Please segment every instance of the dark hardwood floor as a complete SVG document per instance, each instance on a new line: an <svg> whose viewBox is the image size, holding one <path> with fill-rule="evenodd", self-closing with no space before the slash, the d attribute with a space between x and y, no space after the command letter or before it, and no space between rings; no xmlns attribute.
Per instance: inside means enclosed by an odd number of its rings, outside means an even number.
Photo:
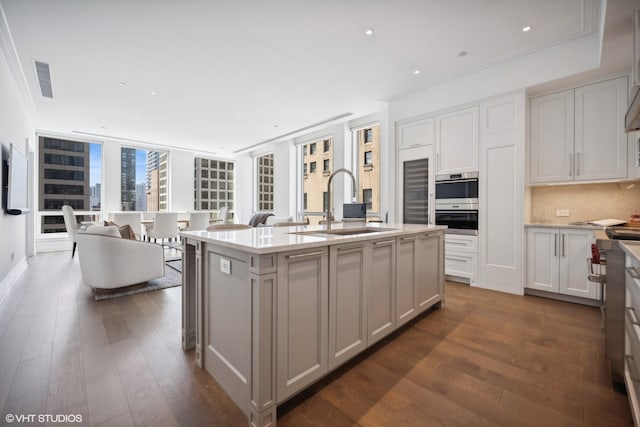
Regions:
<svg viewBox="0 0 640 427"><path fill-rule="evenodd" d="M529 296L512 296L448 282L445 309L430 312L338 370L279 409L278 426L593 426L627 426L633 424L626 396L612 389L605 357L598 309ZM194 366L193 352L182 352L180 340L181 288L174 288L97 302L82 283L78 263L66 252L37 255L0 309L0 423L6 424L6 414L82 414L83 425L99 426L245 426L248 420L208 374Z"/></svg>

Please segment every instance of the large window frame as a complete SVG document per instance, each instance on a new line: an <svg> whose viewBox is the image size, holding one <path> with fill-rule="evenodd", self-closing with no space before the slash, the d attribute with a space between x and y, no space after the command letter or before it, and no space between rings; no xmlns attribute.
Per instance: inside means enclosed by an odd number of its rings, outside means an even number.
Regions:
<svg viewBox="0 0 640 427"><path fill-rule="evenodd" d="M201 157L194 157L194 210L201 211L214 211L226 206L228 209L228 219L233 219L235 215L236 201L236 162L232 160L215 158ZM222 193L226 197L221 197Z"/></svg>
<svg viewBox="0 0 640 427"><path fill-rule="evenodd" d="M306 138L304 141L296 142L297 152L297 181L299 186L297 199L298 213L300 220L307 221L311 224L316 224L326 216L326 186L334 160L335 149L334 138L333 134L324 134Z"/></svg>
<svg viewBox="0 0 640 427"><path fill-rule="evenodd" d="M159 149L149 146L124 145L120 146L120 211L146 211L150 212L170 210L170 190L169 186L170 156L170 151ZM133 175L130 170L123 170L126 162L129 167L132 163L134 168ZM143 173L144 181L138 179L138 171ZM133 187L130 181L133 176Z"/></svg>
<svg viewBox="0 0 640 427"><path fill-rule="evenodd" d="M258 155L254 157L254 170L255 174L254 185L254 212L274 212L274 193L275 187L274 180L275 166L274 161L275 157L273 152L269 152Z"/></svg>

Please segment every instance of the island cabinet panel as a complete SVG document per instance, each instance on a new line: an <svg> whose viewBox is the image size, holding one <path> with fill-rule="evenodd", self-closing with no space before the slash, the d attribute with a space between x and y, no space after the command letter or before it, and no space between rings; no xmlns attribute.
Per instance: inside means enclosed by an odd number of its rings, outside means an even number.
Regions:
<svg viewBox="0 0 640 427"><path fill-rule="evenodd" d="M396 298L396 326L400 326L414 317L417 313L416 269L415 265L416 259L416 244L417 236L398 237L397 250Z"/></svg>
<svg viewBox="0 0 640 427"><path fill-rule="evenodd" d="M442 236L437 234L424 234L418 236L416 243L416 274L417 287L416 285L417 297L418 311L422 312L433 305L434 302L442 297L443 284L439 279L442 274L440 270L441 262L443 255L441 249L443 246Z"/></svg>
<svg viewBox="0 0 640 427"><path fill-rule="evenodd" d="M444 239L442 234L421 234L398 238L397 270L396 279L396 326L400 326L438 302L443 301L443 291L444 281L443 277Z"/></svg>
<svg viewBox="0 0 640 427"><path fill-rule="evenodd" d="M337 245L330 248L329 267L329 366L330 370L346 361L366 348L367 338L367 312L366 287L371 277L370 245L362 243L354 244Z"/></svg>
<svg viewBox="0 0 640 427"><path fill-rule="evenodd" d="M204 367L228 393L233 400L247 413L249 409L247 405L250 398L249 382L251 374L252 298L251 284L247 279L249 272L248 258L233 258L226 254L207 249L203 255L205 264L204 291L205 308L204 325L204 343L203 347ZM229 266L228 271L221 266Z"/></svg>
<svg viewBox="0 0 640 427"><path fill-rule="evenodd" d="M367 346L371 345L390 333L395 329L395 314L396 304L395 300L396 280L396 240L392 238L373 242L371 248L371 266L366 270L371 272L367 290L367 329L368 333Z"/></svg>
<svg viewBox="0 0 640 427"><path fill-rule="evenodd" d="M326 247L307 250L279 253L278 257L277 290L277 401L281 402L323 376L328 370L328 251Z"/></svg>

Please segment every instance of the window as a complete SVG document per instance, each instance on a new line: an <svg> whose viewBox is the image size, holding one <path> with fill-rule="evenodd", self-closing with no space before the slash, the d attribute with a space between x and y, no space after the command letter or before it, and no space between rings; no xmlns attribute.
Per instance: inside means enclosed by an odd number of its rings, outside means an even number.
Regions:
<svg viewBox="0 0 640 427"><path fill-rule="evenodd" d="M354 163L353 169L357 174L358 191L363 197L363 203L367 203L367 217L374 217L379 216L380 205L380 125L376 125L365 128L352 130L353 152Z"/></svg>
<svg viewBox="0 0 640 427"><path fill-rule="evenodd" d="M274 155L272 153L257 157L257 177L258 181L257 184L258 188L257 195L257 211L273 211L274 207L273 203L274 185L273 187L274 167Z"/></svg>
<svg viewBox="0 0 640 427"><path fill-rule="evenodd" d="M194 158L194 166L196 170L194 185L196 196L194 203L194 210L217 210L227 205L229 218L233 219L234 207L234 191L235 163L226 161L198 158Z"/></svg>
<svg viewBox="0 0 640 427"><path fill-rule="evenodd" d="M168 152L125 147L121 147L121 211L166 211L168 207Z"/></svg>
<svg viewBox="0 0 640 427"><path fill-rule="evenodd" d="M38 136L39 150L38 212L40 232L45 234L66 232L63 216L59 214L63 205L70 205L76 212L79 221L89 221L93 220L91 213L82 214L82 212L101 211L102 152L102 145L98 143L84 142L55 138L44 136Z"/></svg>
<svg viewBox="0 0 640 427"><path fill-rule="evenodd" d="M364 154L364 164L367 165L372 165L373 163L372 151L366 151Z"/></svg>
<svg viewBox="0 0 640 427"><path fill-rule="evenodd" d="M333 164L333 148L334 150L333 138L325 136L316 140L311 140L299 146L298 159L301 165L302 176L299 177L301 185L297 198L299 211L302 220L307 221L311 224L316 224L324 217L326 205L323 198L323 194L326 190L330 171ZM322 168L323 173L318 173L318 168Z"/></svg>
<svg viewBox="0 0 640 427"><path fill-rule="evenodd" d="M368 129L364 129L364 143L368 143L372 142L373 138L373 136L372 129L370 128Z"/></svg>
<svg viewBox="0 0 640 427"><path fill-rule="evenodd" d="M366 205L367 211L371 210L372 208L372 199L373 201L372 194L372 189L363 189L362 192L362 202L367 204Z"/></svg>

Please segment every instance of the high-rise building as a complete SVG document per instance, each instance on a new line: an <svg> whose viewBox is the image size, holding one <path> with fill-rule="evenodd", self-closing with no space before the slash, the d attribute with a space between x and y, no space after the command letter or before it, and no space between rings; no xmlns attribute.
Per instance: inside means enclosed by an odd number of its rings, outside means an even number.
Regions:
<svg viewBox="0 0 640 427"><path fill-rule="evenodd" d="M121 150L121 201L122 207L120 208L124 211L136 210L136 149L123 147Z"/></svg>
<svg viewBox="0 0 640 427"><path fill-rule="evenodd" d="M156 169L151 170L147 170L147 179L146 202L146 210L153 211L157 211L159 207L159 169Z"/></svg>
<svg viewBox="0 0 640 427"><path fill-rule="evenodd" d="M98 183L90 187L90 202L91 210L100 210L101 206L100 204L101 196L101 185L102 184Z"/></svg>
<svg viewBox="0 0 640 427"><path fill-rule="evenodd" d="M168 152L164 151L159 153L159 161L158 168L159 172L158 177L158 210L162 211L166 211L168 208Z"/></svg>
<svg viewBox="0 0 640 427"><path fill-rule="evenodd" d="M160 152L156 151L147 151L146 156L146 189L149 190L151 186L153 179L151 175L152 171L159 169L160 163Z"/></svg>
<svg viewBox="0 0 640 427"><path fill-rule="evenodd" d="M307 220L312 224L317 224L325 215L327 203L327 194L326 190L329 177L332 171L333 153L333 138L319 140L303 145L303 210L305 213L305 220Z"/></svg>
<svg viewBox="0 0 640 427"><path fill-rule="evenodd" d="M233 219L234 213L234 163L225 161L199 158L195 158L194 179L194 198L195 210L216 210L226 206L228 209L228 218Z"/></svg>
<svg viewBox="0 0 640 427"><path fill-rule="evenodd" d="M69 205L75 210L91 210L90 201L90 144L82 142L39 136L39 163L40 167L39 196L39 211L59 211L63 205ZM66 230L61 216L43 216L42 227L42 233L62 232Z"/></svg>
<svg viewBox="0 0 640 427"><path fill-rule="evenodd" d="M140 211L144 211L147 210L146 195L146 183L137 183L136 186L136 210Z"/></svg>

